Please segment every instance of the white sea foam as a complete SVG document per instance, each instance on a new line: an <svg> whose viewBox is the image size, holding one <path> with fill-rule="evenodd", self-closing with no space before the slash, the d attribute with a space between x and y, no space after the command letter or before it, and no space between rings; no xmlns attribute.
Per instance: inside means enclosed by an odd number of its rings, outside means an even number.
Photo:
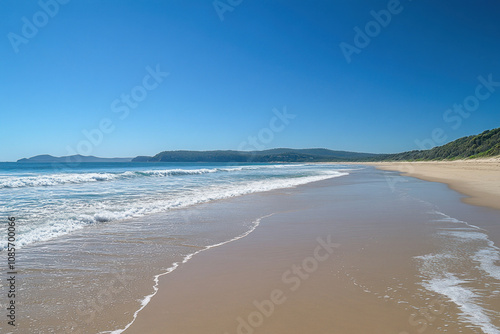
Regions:
<svg viewBox="0 0 500 334"><path fill-rule="evenodd" d="M81 173L65 173L45 174L33 176L4 176L0 177L0 189L5 188L38 187L45 187L62 185L67 184L77 184L90 182L109 181L128 178L153 176L154 177L162 177L192 175L198 175L221 172L236 172L246 170L271 169L290 167L300 167L304 165L257 165L253 166L247 166L220 168L176 169L164 169L136 171L130 171L111 173L93 173L89 172Z"/></svg>
<svg viewBox="0 0 500 334"><path fill-rule="evenodd" d="M244 169L241 167L237 168L219 168L205 169L207 168L190 170L182 169L158 170L149 170L145 171L137 172L137 174L152 176L170 176L191 175L195 175L211 173L222 172L240 171Z"/></svg>
<svg viewBox="0 0 500 334"><path fill-rule="evenodd" d="M70 233L82 229L85 225L81 221L68 219L69 220L63 220L56 222L50 222L40 227L23 227L23 233L17 235L16 242L16 248L19 249L27 245L40 241L44 241L56 238ZM3 240L0 244L0 250L3 250L7 248L7 242Z"/></svg>
<svg viewBox="0 0 500 334"><path fill-rule="evenodd" d="M477 226L464 221L459 220L455 218L449 216L441 212L437 211L433 211L429 213L437 215L439 217L432 221L439 222L449 222L457 224L462 224L477 230L481 230L485 230Z"/></svg>
<svg viewBox="0 0 500 334"><path fill-rule="evenodd" d="M489 241L489 247L481 249L477 251L473 258L476 261L480 263L480 269L487 273L491 277L496 279L500 281L500 251L498 247L496 247L492 241Z"/></svg>
<svg viewBox="0 0 500 334"><path fill-rule="evenodd" d="M226 183L207 186L197 190L192 190L167 199L156 196L148 200L141 198L134 201L127 199L118 204L114 202L106 205L102 201L92 207L86 208L91 204L83 203L81 208L73 208L74 203L70 202L67 207L60 207L61 213L55 212L50 213L54 217L43 223L45 212L41 211L38 218L43 222L30 225L26 224L20 228L17 238L18 248L32 243L50 240L83 228L89 225L140 217L149 214L164 212L172 209L185 207L202 203L254 193L293 187L317 181L348 175L346 172L324 171L317 175L280 178L232 183ZM5 241L0 241L0 250L5 249L7 245ZM80 211L95 211L92 213L86 213Z"/></svg>
<svg viewBox="0 0 500 334"><path fill-rule="evenodd" d="M53 174L34 176L8 177L0 179L0 188L42 187L54 186L68 184L73 184L104 181L113 181L113 180L145 176L154 176L161 177L187 175L195 175L218 172L224 170L214 169L197 169L191 170L174 169L170 170L157 170L135 171L128 171L121 173L69 173Z"/></svg>
<svg viewBox="0 0 500 334"><path fill-rule="evenodd" d="M7 177L0 178L0 188L40 187L54 186L63 184L74 183L96 182L101 181L109 181L120 177L120 174L106 173L65 173L60 174L53 174L33 176Z"/></svg>
<svg viewBox="0 0 500 334"><path fill-rule="evenodd" d="M460 315L464 320L480 327L483 332L487 334L499 334L500 330L492 323L488 313L492 313L481 306L480 300L482 296L479 295L470 288L463 286L468 282L460 279L449 273L444 276L437 278L433 278L422 284L429 290L445 296L458 306L462 313Z"/></svg>
<svg viewBox="0 0 500 334"><path fill-rule="evenodd" d="M498 263L500 256L499 250L489 238L485 230L467 222L458 220L438 211L430 213L438 216L433 222L446 224L446 228L438 229L439 242L442 247L441 252L415 257L419 262L419 270L423 279L422 286L428 290L444 296L457 305L461 312L460 317L464 322L468 322L480 328L485 334L499 334L500 330L492 321L492 317L499 317L500 313L496 310L487 309L483 300L493 293L492 289L500 282L500 267ZM475 288L471 287L471 282L480 287ZM450 227L448 223L454 223L457 227Z"/></svg>

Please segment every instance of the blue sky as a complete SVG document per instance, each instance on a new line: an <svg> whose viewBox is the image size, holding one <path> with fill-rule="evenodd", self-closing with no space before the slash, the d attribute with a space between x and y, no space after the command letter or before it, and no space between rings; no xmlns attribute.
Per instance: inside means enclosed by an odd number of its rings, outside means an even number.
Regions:
<svg viewBox="0 0 500 334"><path fill-rule="evenodd" d="M456 1L450 2L426 0L378 1L310 1L280 0L270 1L228 0L212 1L137 1L53 0L31 1L3 0L0 6L1 133L0 161L10 161L40 154L64 155L78 153L107 157L153 155L164 150L186 149L193 150L290 147L298 148L315 147L365 152L398 152L438 144L500 126L500 70L500 30L498 1ZM357 49L346 58L341 44ZM461 114L452 105L469 104ZM283 121L275 115L284 111L291 116ZM479 87L485 79L488 87Z"/></svg>

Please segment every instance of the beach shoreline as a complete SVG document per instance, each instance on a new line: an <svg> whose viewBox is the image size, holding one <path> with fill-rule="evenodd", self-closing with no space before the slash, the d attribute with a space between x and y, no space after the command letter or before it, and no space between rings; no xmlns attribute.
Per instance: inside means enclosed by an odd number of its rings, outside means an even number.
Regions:
<svg viewBox="0 0 500 334"><path fill-rule="evenodd" d="M384 162L362 163L365 165L370 165L382 170L399 172L403 175L417 178L422 180L447 184L452 189L466 196L461 200L468 204L496 209L500 211L500 158L473 159L467 160L443 161L400 162Z"/></svg>

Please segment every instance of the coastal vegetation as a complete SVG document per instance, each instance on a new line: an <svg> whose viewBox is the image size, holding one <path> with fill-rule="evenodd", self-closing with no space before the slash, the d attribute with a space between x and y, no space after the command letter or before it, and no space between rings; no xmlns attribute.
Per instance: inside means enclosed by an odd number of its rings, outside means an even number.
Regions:
<svg viewBox="0 0 500 334"><path fill-rule="evenodd" d="M441 146L435 147L429 150L412 151L386 156L381 160L412 161L439 160L471 159L475 158L496 156L500 154L500 128L488 130L480 134L460 138L456 140Z"/></svg>

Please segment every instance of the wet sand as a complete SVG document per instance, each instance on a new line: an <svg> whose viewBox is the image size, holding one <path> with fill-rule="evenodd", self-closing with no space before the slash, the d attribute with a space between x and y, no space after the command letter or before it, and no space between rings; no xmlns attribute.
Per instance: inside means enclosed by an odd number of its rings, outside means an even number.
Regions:
<svg viewBox="0 0 500 334"><path fill-rule="evenodd" d="M272 215L264 217L256 230L246 237L199 254L173 272L160 278L159 291L125 333L225 334L240 333L285 333L289 334L318 333L393 333L397 334L420 333L480 333L478 327L459 320L460 309L449 300L422 288L415 257L437 252L441 246L433 237L437 229L426 214L431 204L418 201L394 189L378 171L368 169L360 175L324 181L282 191L250 196L233 201L242 210L257 212L266 206L265 215L271 210ZM409 180L438 198L448 198L462 209L466 205L459 202L456 194L442 185Z"/></svg>
<svg viewBox="0 0 500 334"><path fill-rule="evenodd" d="M489 158L485 159L479 159L448 161L424 162L415 162L369 163L382 170L400 171L404 175L418 178L423 180L443 183L447 184L450 188L468 196L462 200L469 204L488 207L500 210L500 158Z"/></svg>

